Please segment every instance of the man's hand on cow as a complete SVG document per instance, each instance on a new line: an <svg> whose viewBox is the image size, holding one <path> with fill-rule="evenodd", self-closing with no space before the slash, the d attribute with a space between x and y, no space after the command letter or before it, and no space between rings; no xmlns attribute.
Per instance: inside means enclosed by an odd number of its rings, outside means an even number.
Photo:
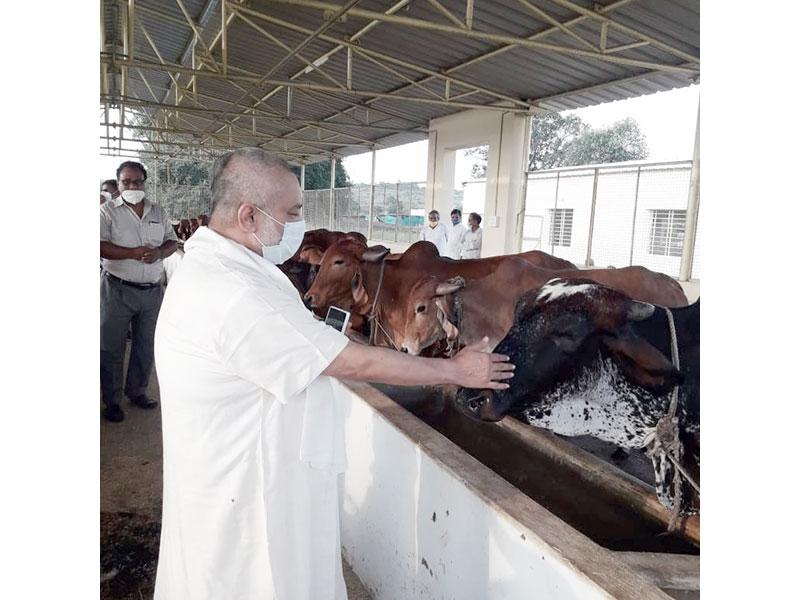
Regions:
<svg viewBox="0 0 800 600"><path fill-rule="evenodd" d="M489 339L485 337L481 341L464 347L452 360L456 365L460 374L458 384L464 387L479 389L507 389L509 385L500 381L512 378L514 374L515 365L511 364L508 356L489 352Z"/></svg>
<svg viewBox="0 0 800 600"><path fill-rule="evenodd" d="M161 259L161 252L160 248L156 247L149 246L145 246L141 259L144 262L150 264L160 259Z"/></svg>

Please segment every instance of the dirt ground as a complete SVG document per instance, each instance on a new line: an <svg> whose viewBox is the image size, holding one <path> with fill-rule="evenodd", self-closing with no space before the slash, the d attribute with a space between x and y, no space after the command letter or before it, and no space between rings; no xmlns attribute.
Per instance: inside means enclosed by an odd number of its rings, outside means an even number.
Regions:
<svg viewBox="0 0 800 600"><path fill-rule="evenodd" d="M162 454L160 408L145 411L126 402L122 405L127 417L122 423L109 423L100 417L101 438L100 459L101 476L100 553L100 600L150 600L153 595L160 532L162 477ZM358 578L345 562L344 573L350 600L371 600L370 596ZM158 386L154 372L147 392L151 398L159 399Z"/></svg>

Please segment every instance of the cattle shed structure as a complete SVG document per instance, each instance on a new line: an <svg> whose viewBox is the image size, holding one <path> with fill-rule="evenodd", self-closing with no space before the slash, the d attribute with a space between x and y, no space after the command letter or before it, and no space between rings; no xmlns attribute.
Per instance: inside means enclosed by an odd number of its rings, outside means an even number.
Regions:
<svg viewBox="0 0 800 600"><path fill-rule="evenodd" d="M452 205L452 180L456 149L488 144L484 256L519 251L522 244L526 184L525 169L531 118L544 112L578 108L685 86L699 81L699 1L621 0L601 3L569 0L401 0L397 2L354 0L341 4L311 0L228 1L214 0L103 0L101 16L101 153L114 156L137 154L151 161L210 161L224 151L243 146L260 146L299 166L426 139L429 143L426 208L449 212ZM690 279L698 203L699 169L695 169L686 220L681 279ZM334 192L330 192L330 218L333 225Z"/></svg>
<svg viewBox="0 0 800 600"><path fill-rule="evenodd" d="M377 150L428 139L428 162L425 207L447 213L453 205L453 179L457 149L489 145L485 187L484 256L517 252L522 246L531 119L549 112L579 108L686 86L699 81L699 0L407 0L391 1L369 0L101 0L100 99L102 156L137 157L156 165L173 161L208 162L232 149L258 145L300 167L366 152ZM362 449L346 487L342 545L357 574L371 586L375 598L464 597L465 583L508 598L526 597L530 589L551 597L667 597L619 557L601 555L603 548L579 549L584 537L570 537L560 548L550 544L559 519L548 521L547 532L535 531L537 505L523 506L510 520L486 476L459 476L457 460L444 459L431 432L414 441L415 425L397 417L371 391L354 390L349 426L367 426L377 445ZM431 515L366 513L362 521L354 512L364 494L384 494L373 480L377 459L369 453L381 451L386 456L402 456L407 472L433 480L436 494L449 494L480 519L480 528L461 542L479 539L486 565L464 570L442 540L420 530ZM681 280L690 277L699 204L699 139L696 135L680 271ZM385 548L367 539L370 532L386 531L391 518L413 529ZM420 507L432 497L419 487L408 498ZM381 569L404 551L402 567L381 575ZM420 554L426 548L440 548L441 568L433 565L434 556ZM519 577L524 565L514 555L539 560ZM333 224L334 190L331 182L329 215ZM372 225L374 184L370 189L370 233Z"/></svg>

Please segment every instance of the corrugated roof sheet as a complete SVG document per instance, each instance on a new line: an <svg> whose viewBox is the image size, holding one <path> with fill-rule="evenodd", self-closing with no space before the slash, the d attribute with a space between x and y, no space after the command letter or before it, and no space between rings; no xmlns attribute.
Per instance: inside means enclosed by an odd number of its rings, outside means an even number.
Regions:
<svg viewBox="0 0 800 600"><path fill-rule="evenodd" d="M422 103L409 97L444 100L445 82L413 68L377 59L383 66L354 50L352 65L352 89L392 95L379 98L338 89L346 83L347 51L343 48L329 55L338 41L357 36L359 47L459 79L450 85L450 97L475 106L498 103L500 96L518 100L517 108L559 110L572 109L689 85L699 77L699 0L625 0L594 2L587 0L528 0L531 10L518 0L475 1L473 31L531 39L563 49L557 50L468 37L452 31L435 31L382 21L361 36L356 34L372 21L357 10L387 12L395 2L361 0L346 17L328 26L319 37L306 39L324 24L323 5L303 6L276 1L254 0L241 5L260 14L238 13L228 28L228 79L213 74L212 61L204 58L203 45L212 47L213 62L222 64L221 43L213 44L220 32L221 0L182 0L203 38L196 48L197 68L206 73L196 79L197 97L186 91L192 74L179 74L180 114L169 117L167 139L186 144L207 146L227 146L227 122L232 121L233 146L259 144L285 153L289 159L300 163L326 159L331 151L343 156L366 151L372 143L387 147L425 138L428 120L464 110L462 106ZM138 0L135 4L134 55L138 68L129 68L127 97L121 97L119 76L110 78L109 96L102 100L127 105L144 125L163 124L166 108L154 104L175 104L175 88L168 72L148 65L161 62L142 31L146 30L165 63L190 67L193 32L176 1ZM123 23L127 2L105 0L106 61L113 49L121 59ZM430 2L411 0L393 14L451 27L456 25ZM658 65L624 64L581 54L592 46L599 50L604 16L614 20L606 29L606 48L613 57ZM286 87L256 81L273 70L269 79L329 87L333 90L294 89L288 117ZM439 0L459 20L464 20L465 0ZM236 115L248 112L270 92L271 96L259 104L253 134L253 117ZM328 53L328 57L318 68L328 76L305 67ZM286 61L287 49L306 43L299 53ZM619 50L613 49L642 41L646 35L650 43ZM267 19L276 19L306 31L290 29ZM552 24L553 19L568 28L571 34ZM257 27L278 39L280 43L265 36ZM694 72L670 70L690 66Z"/></svg>

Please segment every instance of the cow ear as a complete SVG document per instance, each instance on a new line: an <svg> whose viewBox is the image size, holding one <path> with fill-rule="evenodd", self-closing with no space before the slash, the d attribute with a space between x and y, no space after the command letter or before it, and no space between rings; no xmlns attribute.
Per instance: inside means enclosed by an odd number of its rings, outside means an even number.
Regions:
<svg viewBox="0 0 800 600"><path fill-rule="evenodd" d="M363 284L363 278L360 269L357 269L351 281L351 288L355 305L356 306L364 306L368 301L368 295L364 285Z"/></svg>
<svg viewBox="0 0 800 600"><path fill-rule="evenodd" d="M458 276L448 280L447 282L439 284L436 288L434 296L443 296L452 294L461 289L465 286L465 281L463 277Z"/></svg>
<svg viewBox="0 0 800 600"><path fill-rule="evenodd" d="M367 244L367 240L365 236L361 233L356 231L351 231L347 233L346 238L361 243L366 246Z"/></svg>
<svg viewBox="0 0 800 600"><path fill-rule="evenodd" d="M659 392L666 391L681 383L683 378L669 359L653 346L638 336L628 335L620 336L604 336L603 341L620 367L631 381L643 387L655 390Z"/></svg>
<svg viewBox="0 0 800 600"><path fill-rule="evenodd" d="M376 245L368 248L362 255L362 260L366 262L375 263L381 262L386 255L391 251L385 247L380 245Z"/></svg>
<svg viewBox="0 0 800 600"><path fill-rule="evenodd" d="M317 265L321 264L322 257L324 253L319 247L315 246L307 246L300 251L299 258L300 262L305 262L313 265Z"/></svg>

